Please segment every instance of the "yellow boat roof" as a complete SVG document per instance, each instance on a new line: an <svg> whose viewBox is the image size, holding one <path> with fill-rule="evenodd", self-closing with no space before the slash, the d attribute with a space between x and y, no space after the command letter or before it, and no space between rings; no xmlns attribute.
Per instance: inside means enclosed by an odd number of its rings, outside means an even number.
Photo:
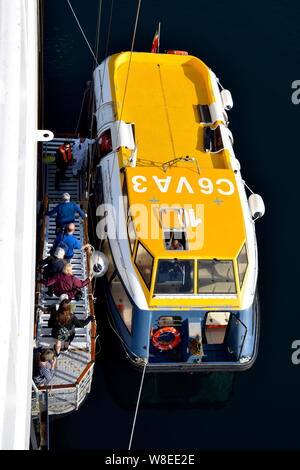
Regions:
<svg viewBox="0 0 300 470"><path fill-rule="evenodd" d="M231 259L237 256L245 240L245 229L241 205L233 171L228 169L218 170L211 170L207 169L199 174L196 168L185 168L184 173L181 168L171 167L165 172L162 168L154 167L127 167L125 171L129 203L137 233L139 239L154 257L165 258L174 257L174 251L169 251L164 247L163 231L180 229L186 231L189 250L179 252L181 258L190 257ZM185 213L181 213L184 207Z"/></svg>
<svg viewBox="0 0 300 470"><path fill-rule="evenodd" d="M159 162L164 162L177 157L189 155L195 158L202 157L202 166L227 168L223 152L213 156L203 150L203 131L204 125L200 123L198 104L206 105L215 101L208 67L200 60L192 56L180 56L168 54L134 53L130 59L130 52L120 53L110 57L109 68L112 93L115 106L115 118L134 123L139 158ZM130 74L127 73L130 65Z"/></svg>

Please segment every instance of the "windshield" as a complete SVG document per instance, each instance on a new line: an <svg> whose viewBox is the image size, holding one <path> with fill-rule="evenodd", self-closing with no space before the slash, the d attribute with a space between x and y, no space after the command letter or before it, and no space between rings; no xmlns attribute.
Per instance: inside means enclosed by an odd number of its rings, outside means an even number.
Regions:
<svg viewBox="0 0 300 470"><path fill-rule="evenodd" d="M207 294L227 294L236 293L236 286L234 277L233 260L220 260L215 259L211 260L198 260L198 293Z"/></svg>
<svg viewBox="0 0 300 470"><path fill-rule="evenodd" d="M154 290L154 294L165 294L188 293L193 293L194 289L193 275L194 273L194 260L162 259L157 262L158 263L156 279Z"/></svg>

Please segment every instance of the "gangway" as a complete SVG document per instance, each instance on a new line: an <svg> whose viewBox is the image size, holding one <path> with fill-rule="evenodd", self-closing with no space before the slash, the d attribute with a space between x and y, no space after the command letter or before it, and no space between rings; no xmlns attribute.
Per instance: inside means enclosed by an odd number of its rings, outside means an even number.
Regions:
<svg viewBox="0 0 300 470"><path fill-rule="evenodd" d="M48 392L48 416L68 413L79 408L90 391L95 358L96 332L96 322L92 322L82 328L76 328L75 338L66 352L61 351L56 367L54 376L49 384L33 388L32 397L32 418L38 418L40 413L39 402L37 395L46 391ZM72 143L72 139L64 138L55 138L51 142L43 143L44 169L44 186L46 193L44 200L44 213L62 201L61 197L64 192L69 192L72 201L76 203L86 212L87 202L82 196L84 189L84 181L82 177L77 179L72 177L71 169L68 169L66 175L70 179L61 181L59 192L55 188L54 182L55 176L55 163L50 160L59 146L66 140ZM53 348L55 341L51 336L51 330L48 326L49 313L44 309L52 304L58 303L59 298L47 296L47 288L38 279L36 289L35 347L36 348ZM40 236L41 241L39 259L43 259L49 255L50 249L55 239L55 218L43 215L43 219ZM81 320L90 315L94 315L94 300L91 283L82 289L83 295L81 301L71 301L76 304L75 315ZM80 250L75 250L72 260L73 274L83 280L89 276L90 270L90 256L88 251ZM76 219L75 224L76 228L74 235L83 245L89 243L88 234L87 217Z"/></svg>

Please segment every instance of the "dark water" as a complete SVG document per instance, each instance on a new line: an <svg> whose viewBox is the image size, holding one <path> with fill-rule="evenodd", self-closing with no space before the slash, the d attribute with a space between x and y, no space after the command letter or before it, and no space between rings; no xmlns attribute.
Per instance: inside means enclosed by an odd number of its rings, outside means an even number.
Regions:
<svg viewBox="0 0 300 470"><path fill-rule="evenodd" d="M258 359L251 370L235 375L231 393L230 378L223 379L223 390L218 381L208 387L202 401L195 398L195 387L203 388L203 384L191 377L166 376L155 383L147 377L132 448L139 449L300 449L298 423L300 415L299 385L300 367L291 363L291 343L300 337L300 318L298 304L298 224L300 152L297 140L299 135L300 107L291 102L291 83L300 78L299 62L300 52L300 2L266 0L258 2L214 1L143 0L134 50L149 51L158 21L162 22L161 49L183 49L200 58L211 67L220 78L223 85L231 90L235 105L229 115L231 129L235 139L235 152L241 163L243 176L250 187L263 196L266 206L266 216L257 222L257 232L260 264L259 281L261 305L261 338ZM100 305L97 312L102 348L97 360L91 394L82 408L70 416L51 423L51 448L56 449L127 449L133 417L132 405L138 393L139 377L118 359L116 340L105 324L105 309ZM75 132L86 81L91 79L93 59L64 0L45 0L45 128L60 132ZM110 41L106 43L110 1L104 2L99 57L103 59L107 45L109 54L130 49L137 2L133 0L115 0ZM72 4L94 49L98 1L72 0ZM218 404L208 402L217 395ZM228 400L220 403L221 394Z"/></svg>

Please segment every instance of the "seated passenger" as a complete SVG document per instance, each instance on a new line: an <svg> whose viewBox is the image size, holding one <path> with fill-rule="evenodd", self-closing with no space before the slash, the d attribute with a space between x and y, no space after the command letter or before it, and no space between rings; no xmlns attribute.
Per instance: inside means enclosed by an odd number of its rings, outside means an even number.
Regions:
<svg viewBox="0 0 300 470"><path fill-rule="evenodd" d="M48 210L46 213L47 216L52 216L56 214L56 234L57 234L63 231L64 227L75 221L75 218L77 213L82 217L88 217L79 206L75 203L70 201L70 193L64 193L62 197L63 202L59 204L51 210Z"/></svg>
<svg viewBox="0 0 300 470"><path fill-rule="evenodd" d="M63 272L55 274L51 279L41 281L45 286L49 286L54 285L54 294L58 297L63 294L67 294L69 299L74 299L79 300L81 293L80 289L86 286L90 282L91 278L88 278L82 281L78 278L72 274L72 263L67 263L64 268Z"/></svg>
<svg viewBox="0 0 300 470"><path fill-rule="evenodd" d="M72 310L73 305L72 305L70 299L66 299L61 302L55 317L52 321L53 328L51 333L52 337L56 339L56 342L54 346L54 350L57 358L60 354L62 343L64 340L64 350L68 350L69 345L73 340L75 336L75 328L77 327L81 328L88 324L90 321L94 322L95 318L91 315L84 320L79 320L74 314Z"/></svg>
<svg viewBox="0 0 300 470"><path fill-rule="evenodd" d="M54 376L55 368L57 360L54 356L54 352L51 349L41 350L41 353L38 353L38 356L34 364L33 379L36 385L47 385Z"/></svg>
<svg viewBox="0 0 300 470"><path fill-rule="evenodd" d="M184 250L184 248L182 244L180 243L178 239L173 239L166 243L166 246L167 250Z"/></svg>

